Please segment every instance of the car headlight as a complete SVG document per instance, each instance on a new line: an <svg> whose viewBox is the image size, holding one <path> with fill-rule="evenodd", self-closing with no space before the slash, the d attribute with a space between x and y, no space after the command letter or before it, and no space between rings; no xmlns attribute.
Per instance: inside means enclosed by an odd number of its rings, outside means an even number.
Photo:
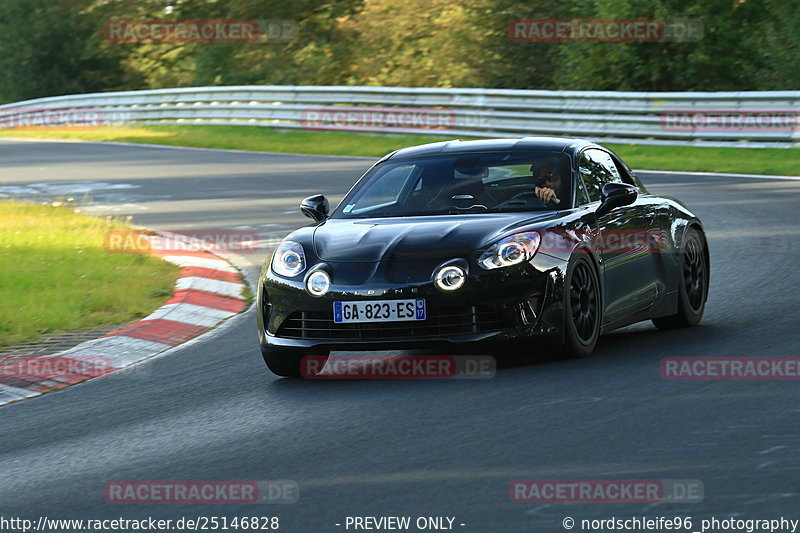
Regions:
<svg viewBox="0 0 800 533"><path fill-rule="evenodd" d="M275 250L272 261L272 268L275 273L288 277L292 277L303 272L306 267L305 257L303 247L299 243L291 241L282 241Z"/></svg>
<svg viewBox="0 0 800 533"><path fill-rule="evenodd" d="M453 291L459 289L464 283L466 279L466 272L460 266L450 265L442 268L437 272L434 278L435 285L440 289L446 291Z"/></svg>
<svg viewBox="0 0 800 533"><path fill-rule="evenodd" d="M531 259L537 250L540 243L540 235L536 232L524 232L507 237L496 243L488 248L478 261L478 264L485 269L493 269L505 267L521 263Z"/></svg>
<svg viewBox="0 0 800 533"><path fill-rule="evenodd" d="M330 276L325 270L316 270L308 276L306 283L306 290L313 296L320 297L327 293L330 288Z"/></svg>

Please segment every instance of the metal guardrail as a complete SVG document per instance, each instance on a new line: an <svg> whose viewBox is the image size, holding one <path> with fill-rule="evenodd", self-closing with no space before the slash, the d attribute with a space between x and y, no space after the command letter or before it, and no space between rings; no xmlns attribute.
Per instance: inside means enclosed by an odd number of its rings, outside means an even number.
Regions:
<svg viewBox="0 0 800 533"><path fill-rule="evenodd" d="M738 92L633 92L371 87L357 86L228 86L97 93L43 98L0 105L0 133L3 127L136 125L141 124L190 124L246 125L279 128L367 131L381 133L420 133L445 136L514 137L529 135L550 135L582 137L607 142L677 145L760 147L800 147L800 91Z"/></svg>

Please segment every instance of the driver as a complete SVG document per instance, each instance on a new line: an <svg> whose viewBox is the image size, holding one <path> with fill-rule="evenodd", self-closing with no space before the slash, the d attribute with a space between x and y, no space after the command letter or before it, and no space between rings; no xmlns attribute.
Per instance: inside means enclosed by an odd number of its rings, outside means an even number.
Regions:
<svg viewBox="0 0 800 533"><path fill-rule="evenodd" d="M561 192L561 174L558 162L554 158L538 159L533 162L530 168L531 173L535 180L536 185L534 191L537 197L545 203L552 201L556 204L560 203L558 196Z"/></svg>

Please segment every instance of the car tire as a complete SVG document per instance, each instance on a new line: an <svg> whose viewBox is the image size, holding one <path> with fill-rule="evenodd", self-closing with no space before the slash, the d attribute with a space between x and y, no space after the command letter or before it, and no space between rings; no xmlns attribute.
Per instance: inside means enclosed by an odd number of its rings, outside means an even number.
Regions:
<svg viewBox="0 0 800 533"><path fill-rule="evenodd" d="M697 229L692 228L688 231L682 247L681 256L681 265L680 284L678 292L678 304L677 313L669 316L654 318L651 322L660 329L672 329L695 326L701 322L707 298L709 282L709 267L707 259L707 249L704 237Z"/></svg>
<svg viewBox="0 0 800 533"><path fill-rule="evenodd" d="M584 253L580 253L571 260L567 269L564 287L564 343L561 350L562 356L572 358L582 358L590 356L594 349L599 338L602 316L602 302L599 281L596 268Z"/></svg>
<svg viewBox="0 0 800 533"><path fill-rule="evenodd" d="M284 377L296 378L303 377L312 377L317 373L313 370L321 370L328 358L330 352L323 352L315 351L312 353L308 353L304 350L280 348L272 348L266 349L262 348L262 353L264 361L271 372L279 376ZM304 357L311 356L315 358L314 365L304 364Z"/></svg>

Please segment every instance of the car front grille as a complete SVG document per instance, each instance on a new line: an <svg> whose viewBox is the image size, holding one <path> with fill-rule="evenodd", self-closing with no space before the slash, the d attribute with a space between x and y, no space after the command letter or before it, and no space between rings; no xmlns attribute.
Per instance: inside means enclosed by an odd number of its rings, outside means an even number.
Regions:
<svg viewBox="0 0 800 533"><path fill-rule="evenodd" d="M294 312L283 322L277 332L277 336L286 338L340 340L364 340L430 337L444 335L474 333L494 331L509 327L508 321L503 319L503 313L494 307L481 305L453 308L428 309L428 316L425 321L334 324L332 312Z"/></svg>

